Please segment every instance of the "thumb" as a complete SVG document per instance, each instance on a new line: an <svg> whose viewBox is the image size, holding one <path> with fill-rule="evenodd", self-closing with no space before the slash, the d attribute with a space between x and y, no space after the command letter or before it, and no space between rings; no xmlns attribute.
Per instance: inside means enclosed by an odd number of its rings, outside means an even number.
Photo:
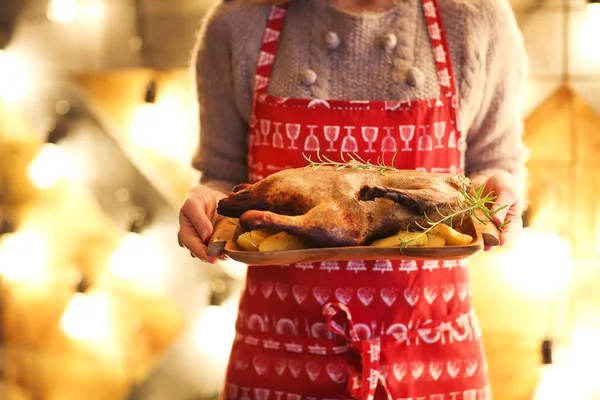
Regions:
<svg viewBox="0 0 600 400"><path fill-rule="evenodd" d="M493 219L497 226L499 226L505 222L509 213L520 213L520 208L517 200L511 191L502 191L497 197L492 206L491 209L494 214Z"/></svg>
<svg viewBox="0 0 600 400"><path fill-rule="evenodd" d="M495 204L491 207L491 211L494 212L493 216L493 220L496 225L499 226L504 223L507 214L509 209L509 207L501 196L500 196L495 200Z"/></svg>

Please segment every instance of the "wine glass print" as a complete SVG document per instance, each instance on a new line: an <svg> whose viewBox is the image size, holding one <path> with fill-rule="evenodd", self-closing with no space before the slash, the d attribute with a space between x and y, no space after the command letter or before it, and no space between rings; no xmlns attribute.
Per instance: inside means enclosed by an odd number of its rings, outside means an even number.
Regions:
<svg viewBox="0 0 600 400"><path fill-rule="evenodd" d="M309 136L306 137L304 146L304 150L307 151L317 151L321 148L320 147L319 141L317 137L314 133L314 131L317 126L315 125L307 125L308 129L309 127L310 132Z"/></svg>
<svg viewBox="0 0 600 400"><path fill-rule="evenodd" d="M375 152L375 151L372 146L376 139L377 139L378 131L378 127L362 127L361 130L363 139L368 143L368 148L365 152Z"/></svg>
<svg viewBox="0 0 600 400"><path fill-rule="evenodd" d="M355 139L352 134L352 130L356 128L353 126L345 126L344 128L347 132L345 137L343 138L341 151L344 152L356 152L358 151L358 147L356 139Z"/></svg>
<svg viewBox="0 0 600 400"><path fill-rule="evenodd" d="M398 109L401 105L402 104L401 101L391 100L386 100L385 103L385 109L388 110L394 110Z"/></svg>
<svg viewBox="0 0 600 400"><path fill-rule="evenodd" d="M263 137L262 145L267 146L269 145L267 138L270 132L271 120L261 119L260 122L260 130Z"/></svg>
<svg viewBox="0 0 600 400"><path fill-rule="evenodd" d="M404 146L401 151L411 151L412 149L410 146L410 142L414 137L415 130L415 126L413 125L403 125L399 126L400 137L404 142Z"/></svg>
<svg viewBox="0 0 600 400"><path fill-rule="evenodd" d="M421 126L422 133L420 137L419 136L418 146L418 150L421 151L431 151L433 147L433 141L431 135L427 134L426 132L429 127L430 126Z"/></svg>
<svg viewBox="0 0 600 400"><path fill-rule="evenodd" d="M448 148L457 148L456 131L454 130L453 129L449 136L448 143Z"/></svg>
<svg viewBox="0 0 600 400"><path fill-rule="evenodd" d="M274 135L273 133L272 143L274 148L283 148L284 146L283 141L283 137L280 131L281 122L274 122L275 130Z"/></svg>
<svg viewBox="0 0 600 400"><path fill-rule="evenodd" d="M249 392L250 390L249 388L243 387L242 389L243 393L241 397L241 400L250 400Z"/></svg>
<svg viewBox="0 0 600 400"><path fill-rule="evenodd" d="M383 138L382 142L382 146L381 148L382 152L396 152L397 148L397 145L395 140L391 135L391 131L395 128L391 127L385 127L386 132L386 136Z"/></svg>
<svg viewBox="0 0 600 400"><path fill-rule="evenodd" d="M301 128L301 124L296 124L286 123L286 135L290 141L291 143L289 149L298 149L295 144L295 139L296 141L299 137Z"/></svg>
<svg viewBox="0 0 600 400"><path fill-rule="evenodd" d="M330 144L328 149L326 150L329 151L337 151L334 147L334 142L338 139L340 130L340 126L324 126L324 135L326 139Z"/></svg>
<svg viewBox="0 0 600 400"><path fill-rule="evenodd" d="M434 135L437 140L437 145L436 143L435 148L441 148L445 147L442 144L442 139L445 135L446 128L446 124L445 120L440 122L435 122L434 125Z"/></svg>

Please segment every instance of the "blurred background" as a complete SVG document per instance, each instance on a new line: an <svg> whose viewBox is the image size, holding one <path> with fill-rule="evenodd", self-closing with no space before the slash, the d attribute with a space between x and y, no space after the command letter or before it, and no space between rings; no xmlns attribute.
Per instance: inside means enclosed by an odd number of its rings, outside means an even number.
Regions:
<svg viewBox="0 0 600 400"><path fill-rule="evenodd" d="M195 36L211 0L0 0L0 399L5 400L200 400L217 398L221 389L245 267L230 261L211 266L194 259L176 245L177 211L186 193L198 177L189 162L197 142L197 110L189 67ZM525 141L530 148L529 207L524 234L514 245L475 257L472 263L473 296L481 321L496 400L600 400L600 179L596 171L600 166L600 5L583 0L511 0L530 58L527 92L522 110L526 123Z"/></svg>

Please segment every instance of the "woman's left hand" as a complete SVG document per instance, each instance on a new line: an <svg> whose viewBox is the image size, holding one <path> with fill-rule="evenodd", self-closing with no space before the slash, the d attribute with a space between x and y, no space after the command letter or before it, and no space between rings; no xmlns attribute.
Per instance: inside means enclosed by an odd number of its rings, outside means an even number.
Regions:
<svg viewBox="0 0 600 400"><path fill-rule="evenodd" d="M506 245L516 239L523 229L522 214L523 210L521 200L516 188L518 186L513 176L507 172L499 172L491 175L483 175L475 177L471 180L474 188L479 186L485 183L484 195L491 194L496 197L495 202L491 209L493 212L504 206L506 206L495 214L493 218L496 226L504 225L500 232L500 246ZM494 247L494 246L485 245L486 252Z"/></svg>

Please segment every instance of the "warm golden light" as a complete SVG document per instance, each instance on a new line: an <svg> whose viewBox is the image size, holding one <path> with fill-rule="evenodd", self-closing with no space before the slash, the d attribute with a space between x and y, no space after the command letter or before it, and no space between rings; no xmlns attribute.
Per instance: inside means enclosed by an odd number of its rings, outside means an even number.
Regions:
<svg viewBox="0 0 600 400"><path fill-rule="evenodd" d="M7 102L15 102L23 100L29 93L31 86L31 79L23 62L17 55L12 52L4 50L0 50L0 100L3 100Z"/></svg>
<svg viewBox="0 0 600 400"><path fill-rule="evenodd" d="M89 295L81 293L75 293L72 298L60 321L61 327L64 333L71 338L79 340L102 341L110 338L111 332L111 326L109 300L107 296L99 293Z"/></svg>
<svg viewBox="0 0 600 400"><path fill-rule="evenodd" d="M585 10L585 15L582 22L581 22L578 34L578 48L583 59L591 63L600 69L600 48L599 44L600 32L600 3L590 3Z"/></svg>
<svg viewBox="0 0 600 400"><path fill-rule="evenodd" d="M580 328L575 330L569 347L564 348L554 364L543 367L542 374L534 400L595 399L600 390L600 383L596 366L600 355L600 328Z"/></svg>
<svg viewBox="0 0 600 400"><path fill-rule="evenodd" d="M38 157L31 162L27 170L27 174L32 183L39 189L48 189L54 186L60 178L65 178L69 180L73 180L77 179L81 173L81 168L68 154L57 146L52 144L46 144L39 153Z"/></svg>
<svg viewBox="0 0 600 400"><path fill-rule="evenodd" d="M511 286L528 295L544 299L550 299L561 285L567 284L571 271L570 247L567 242L554 233L539 232L528 228L523 230L520 236L503 257L501 264L506 277L510 282ZM552 253L546 250L552 248Z"/></svg>
<svg viewBox="0 0 600 400"><path fill-rule="evenodd" d="M542 374L535 394L532 400L553 400L576 399L584 399L587 397L580 397L581 388L575 387L572 383L572 372L561 365L548 365L542 367Z"/></svg>
<svg viewBox="0 0 600 400"><path fill-rule="evenodd" d="M76 0L50 0L47 11L47 17L52 21L60 23L68 23L72 22L76 19L79 10L78 5Z"/></svg>
<svg viewBox="0 0 600 400"><path fill-rule="evenodd" d="M573 336L570 351L570 364L574 370L577 381L575 383L580 387L587 389L590 393L600 391L600 383L597 366L600 359L600 328L581 328L576 330Z"/></svg>
<svg viewBox="0 0 600 400"><path fill-rule="evenodd" d="M106 2L101 0L88 0L82 4L81 11L81 15L87 20L96 20L100 19L104 17L106 13Z"/></svg>
<svg viewBox="0 0 600 400"><path fill-rule="evenodd" d="M220 306L212 305L208 306L204 311L200 320L194 331L194 336L195 342L201 352L209 356L214 361L222 364L226 362L235 336L236 302L230 299Z"/></svg>
<svg viewBox="0 0 600 400"><path fill-rule="evenodd" d="M12 281L21 282L40 277L46 268L49 256L49 253L46 242L41 234L33 231L20 231L20 232L5 235L0 242L0 274Z"/></svg>
<svg viewBox="0 0 600 400"><path fill-rule="evenodd" d="M144 289L156 291L160 291L164 288L166 273L165 267L166 263L163 254L158 250L156 246L147 241L145 237L136 233L128 233L124 238L120 246L113 254L110 260L110 270L113 275L118 278L136 284Z"/></svg>
<svg viewBox="0 0 600 400"><path fill-rule="evenodd" d="M163 155L175 159L181 159L181 157L188 157L191 148L190 143L189 126L186 122L188 118L184 111L184 107L175 99L160 99L159 102L152 104L144 104L140 106L133 119L130 128L130 138L138 146L158 152Z"/></svg>

